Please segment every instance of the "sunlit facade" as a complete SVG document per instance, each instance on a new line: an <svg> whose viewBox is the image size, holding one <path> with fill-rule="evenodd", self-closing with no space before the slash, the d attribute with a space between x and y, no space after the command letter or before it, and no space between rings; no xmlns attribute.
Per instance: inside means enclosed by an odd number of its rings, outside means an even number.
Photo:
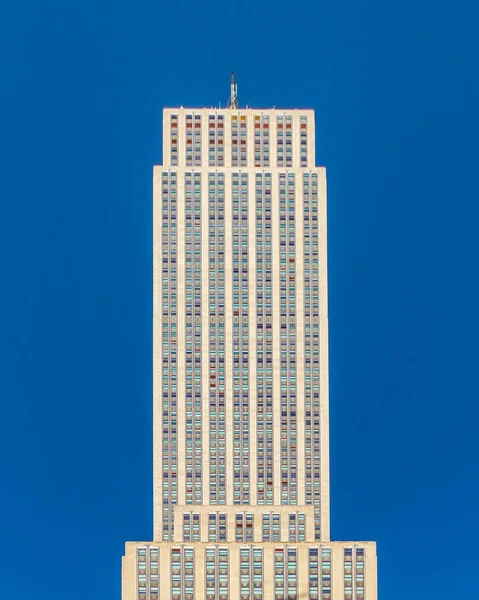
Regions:
<svg viewBox="0 0 479 600"><path fill-rule="evenodd" d="M315 165L315 131L313 110L269 110L239 109L235 106L224 109L165 109L163 115L163 165L154 167L154 525L153 542L127 542L123 565L123 600L290 600L307 598L321 600L377 600L376 546L374 542L331 542L329 520L328 324L327 279L326 171Z"/></svg>

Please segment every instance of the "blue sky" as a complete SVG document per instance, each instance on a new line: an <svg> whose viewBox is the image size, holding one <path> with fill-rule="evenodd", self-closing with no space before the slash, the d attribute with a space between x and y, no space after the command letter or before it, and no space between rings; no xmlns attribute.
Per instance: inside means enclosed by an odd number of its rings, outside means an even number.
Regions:
<svg viewBox="0 0 479 600"><path fill-rule="evenodd" d="M479 6L475 0L327 1L160 2L17 0L0 6L0 195L1 317L0 324L1 596L42 600L100 600L120 598L120 561L125 541L151 538L151 190L152 164L161 162L161 111L164 106L217 104L227 101L230 70L237 70L240 105L315 108L317 161L328 168L329 236L332 539L373 539L378 541L380 599L464 598L475 587L479 496L477 427L478 419L478 206Z"/></svg>

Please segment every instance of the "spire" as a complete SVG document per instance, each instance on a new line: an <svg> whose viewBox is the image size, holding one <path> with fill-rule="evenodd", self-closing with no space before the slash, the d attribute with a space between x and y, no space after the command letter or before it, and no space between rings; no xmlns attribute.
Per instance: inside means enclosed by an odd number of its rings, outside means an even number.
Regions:
<svg viewBox="0 0 479 600"><path fill-rule="evenodd" d="M228 104L229 108L235 109L239 108L238 107L237 86L235 78L235 74L233 70L232 72L230 82L230 98Z"/></svg>

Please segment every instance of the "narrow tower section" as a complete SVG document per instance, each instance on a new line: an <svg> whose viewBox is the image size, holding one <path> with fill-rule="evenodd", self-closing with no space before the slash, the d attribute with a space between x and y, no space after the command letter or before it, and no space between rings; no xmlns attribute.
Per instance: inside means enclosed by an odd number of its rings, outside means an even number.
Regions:
<svg viewBox="0 0 479 600"><path fill-rule="evenodd" d="M238 108L237 83L232 73L228 109L165 109L163 115L163 165L154 167L154 527L153 542L128 543L123 561L123 600L348 600L377 600L375 542L330 542L327 244L326 169L315 166L315 130L313 110L263 110Z"/></svg>

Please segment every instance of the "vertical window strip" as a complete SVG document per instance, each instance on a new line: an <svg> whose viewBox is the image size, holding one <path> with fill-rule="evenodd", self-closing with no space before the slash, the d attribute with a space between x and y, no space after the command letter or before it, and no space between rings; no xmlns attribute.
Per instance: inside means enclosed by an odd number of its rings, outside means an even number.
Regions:
<svg viewBox="0 0 479 600"><path fill-rule="evenodd" d="M285 600L286 596L285 581L285 548L275 548L274 553L274 596L275 600Z"/></svg>
<svg viewBox="0 0 479 600"><path fill-rule="evenodd" d="M217 588L216 584L217 576L217 557L215 548L206 548L205 559L206 564L205 567L205 586L206 584L205 596L206 600L216 600L217 596Z"/></svg>
<svg viewBox="0 0 479 600"><path fill-rule="evenodd" d="M280 513L263 513L263 523L262 534L264 542L281 542L281 528Z"/></svg>
<svg viewBox="0 0 479 600"><path fill-rule="evenodd" d="M188 512L183 514L183 542L200 542L200 517L199 513L192 513Z"/></svg>
<svg viewBox="0 0 479 600"><path fill-rule="evenodd" d="M216 542L217 540L217 513L210 513L208 519L208 541L212 542Z"/></svg>
<svg viewBox="0 0 479 600"><path fill-rule="evenodd" d="M292 143L292 119L291 115L286 115L285 120L285 164L286 167L292 167L293 162Z"/></svg>
<svg viewBox="0 0 479 600"><path fill-rule="evenodd" d="M217 147L217 166L224 167L224 115L218 115L217 118L217 141L216 139Z"/></svg>
<svg viewBox="0 0 479 600"><path fill-rule="evenodd" d="M240 146L239 126L239 122L238 115L232 115L231 120L231 146L232 166L235 167L239 166Z"/></svg>
<svg viewBox="0 0 479 600"><path fill-rule="evenodd" d="M247 166L247 124L245 115L241 115L240 118L240 166Z"/></svg>
<svg viewBox="0 0 479 600"><path fill-rule="evenodd" d="M285 137L284 120L283 116L278 115L277 118L277 167L284 167L284 149L285 145L284 143Z"/></svg>
<svg viewBox="0 0 479 600"><path fill-rule="evenodd" d="M227 517L226 513L219 513L218 526L218 538L220 542L226 542L227 540Z"/></svg>
<svg viewBox="0 0 479 600"><path fill-rule="evenodd" d="M233 444L233 466L234 470L233 497L234 504L249 504L249 331L248 308L249 301L248 274L248 175L244 173L233 173L233 180L232 202L233 206L233 250L232 254L233 264L233 431L234 435Z"/></svg>
<svg viewBox="0 0 479 600"><path fill-rule="evenodd" d="M262 600L263 596L263 548L240 548L240 600Z"/></svg>
<svg viewBox="0 0 479 600"><path fill-rule="evenodd" d="M198 513L192 513L192 541L195 542L199 542L201 539L200 518L200 514Z"/></svg>
<svg viewBox="0 0 479 600"><path fill-rule="evenodd" d="M185 465L186 469L185 492L186 504L201 504L202 500L201 462L202 450L201 418L202 408L201 331L201 173L185 173L185 395L186 424L185 433Z"/></svg>
<svg viewBox="0 0 479 600"><path fill-rule="evenodd" d="M269 167L269 115L263 114L254 116L254 163L255 167Z"/></svg>
<svg viewBox="0 0 479 600"><path fill-rule="evenodd" d="M256 195L256 280L257 294L256 298L257 312L257 453L258 505L273 504L274 493L273 476L273 392L272 337L272 276L271 173L258 173L256 177L255 191Z"/></svg>
<svg viewBox="0 0 479 600"><path fill-rule="evenodd" d="M201 144L202 133L201 124L201 115L196 114L194 117L194 166L201 166L201 149L202 151Z"/></svg>
<svg viewBox="0 0 479 600"><path fill-rule="evenodd" d="M312 332L311 345L313 397L313 472L314 476L313 495L313 503L315 507L315 521L316 539L320 540L321 534L320 514L321 506L321 494L320 487L321 483L320 460L321 456L320 443L320 396L319 363L320 359L319 352L320 347L319 316L319 257L318 188L317 173L311 173L311 201L310 205L311 217L310 221L311 233L310 239L311 245L311 284L310 288Z"/></svg>
<svg viewBox="0 0 479 600"><path fill-rule="evenodd" d="M193 114L187 114L185 120L185 142L186 166L193 166L193 133L194 129L193 124Z"/></svg>
<svg viewBox="0 0 479 600"><path fill-rule="evenodd" d="M331 600L332 595L331 584L331 548L321 548L321 600Z"/></svg>
<svg viewBox="0 0 479 600"><path fill-rule="evenodd" d="M353 596L353 548L344 548L344 565L343 572L344 594L344 600L352 600Z"/></svg>
<svg viewBox="0 0 479 600"><path fill-rule="evenodd" d="M300 118L300 167L308 167L307 138L308 130L307 117L303 115Z"/></svg>
<svg viewBox="0 0 479 600"><path fill-rule="evenodd" d="M246 513L244 519L245 517L245 541L248 542L253 542L254 540L254 519L253 514L249 513Z"/></svg>
<svg viewBox="0 0 479 600"><path fill-rule="evenodd" d="M269 128L270 124L268 115L262 115L261 140L261 152L262 154L261 158L262 166L266 167L270 166L269 138L270 133Z"/></svg>
<svg viewBox="0 0 479 600"><path fill-rule="evenodd" d="M281 541L281 517L280 513L272 513L272 540L273 542L277 542Z"/></svg>
<svg viewBox="0 0 479 600"><path fill-rule="evenodd" d="M158 600L159 596L159 570L158 566L159 556L159 552L158 547L139 547L137 550L137 586L138 600Z"/></svg>
<svg viewBox="0 0 479 600"><path fill-rule="evenodd" d="M205 557L206 565L206 600L227 600L229 593L229 552L227 548L219 548L207 548Z"/></svg>
<svg viewBox="0 0 479 600"><path fill-rule="evenodd" d="M304 222L303 226L304 250L304 332L305 376L304 383L305 405L305 501L308 505L313 504L313 481L312 458L312 438L313 434L312 423L312 406L311 353L312 348L311 341L311 280L312 276L311 267L311 232L310 219L311 221L310 175L306 172L303 176L303 216Z"/></svg>
<svg viewBox="0 0 479 600"><path fill-rule="evenodd" d="M208 117L208 162L209 166L217 166L217 119L216 115L211 115L211 113Z"/></svg>
<svg viewBox="0 0 479 600"><path fill-rule="evenodd" d="M306 524L305 513L295 512L297 513L289 513L289 542L304 542L306 538Z"/></svg>
<svg viewBox="0 0 479 600"><path fill-rule="evenodd" d="M292 542L297 542L297 528L296 517L296 513L290 513L289 516L289 541Z"/></svg>
<svg viewBox="0 0 479 600"><path fill-rule="evenodd" d="M218 555L219 577L217 577L218 585L218 596L219 600L227 600L229 596L229 550L226 548L218 548Z"/></svg>
<svg viewBox="0 0 479 600"><path fill-rule="evenodd" d="M170 140L171 162L171 166L178 166L178 119L177 115L170 115Z"/></svg>
<svg viewBox="0 0 479 600"><path fill-rule="evenodd" d="M263 548L253 548L252 580L251 585L253 592L252 596L253 600L263 600Z"/></svg>
<svg viewBox="0 0 479 600"><path fill-rule="evenodd" d="M159 549L154 547L149 547L149 577L150 595L149 600L159 600L159 583L160 585L159 576Z"/></svg>
<svg viewBox="0 0 479 600"><path fill-rule="evenodd" d="M286 175L282 172L279 176L279 203L280 223L279 227L280 241L280 362L280 388L281 410L281 504L289 504L289 492L288 485L289 481L288 470L289 466L288 445L288 378L287 325L287 246L287 209L286 186Z"/></svg>
<svg viewBox="0 0 479 600"><path fill-rule="evenodd" d="M297 552L296 548L291 548L287 547L287 573L286 578L287 598L291 600L296 600L298 591L297 584Z"/></svg>
<svg viewBox="0 0 479 600"><path fill-rule="evenodd" d="M297 518L297 538L299 542L304 542L306 539L306 520L305 513L298 513Z"/></svg>
<svg viewBox="0 0 479 600"><path fill-rule="evenodd" d="M143 547L137 549L137 586L138 600L147 600L147 549Z"/></svg>
<svg viewBox="0 0 479 600"><path fill-rule="evenodd" d="M236 513L235 518L235 541L238 542L243 542L245 541L244 536L244 514L242 513Z"/></svg>
<svg viewBox="0 0 479 600"><path fill-rule="evenodd" d="M210 114L208 117L208 162L209 166L224 166L224 116L220 115Z"/></svg>
<svg viewBox="0 0 479 600"><path fill-rule="evenodd" d="M184 594L182 600L194 600L195 594L195 575L194 552L194 548L182 548L183 557L184 565Z"/></svg>
<svg viewBox="0 0 479 600"><path fill-rule="evenodd" d="M226 513L209 513L208 537L208 541L219 542L227 542L227 517Z"/></svg>
<svg viewBox="0 0 479 600"><path fill-rule="evenodd" d="M171 600L194 600L195 594L194 583L195 577L194 548L182 547L180 548L171 548L171 566L170 570L171 582Z"/></svg>
<svg viewBox="0 0 479 600"><path fill-rule="evenodd" d="M184 513L183 516L183 541L186 542L190 542L191 540L191 513Z"/></svg>
<svg viewBox="0 0 479 600"><path fill-rule="evenodd" d="M202 125L201 120L201 114L186 114L185 128L186 136L186 166L201 166L201 153L202 149L201 142Z"/></svg>
<svg viewBox="0 0 479 600"><path fill-rule="evenodd" d="M193 291L195 251L194 232L195 217L194 210L192 173L188 171L185 175L185 424L185 467L186 471L185 486L185 498L186 504L193 504L194 442L194 382L195 349L194 336L194 295ZM184 513L184 525L188 520L188 534L184 529L184 541L190 541L189 523L190 513Z"/></svg>
<svg viewBox="0 0 479 600"><path fill-rule="evenodd" d="M297 391L296 378L297 374L296 369L296 274L295 261L296 257L295 250L295 177L293 173L288 173L288 292L288 379L289 421L289 500L290 504L297 504L297 406L296 397Z"/></svg>
<svg viewBox="0 0 479 600"><path fill-rule="evenodd" d="M226 443L225 372L225 220L224 173L210 173L208 181L209 191L209 322L209 363L210 375L209 392L210 404L209 408L210 428L210 504L226 504Z"/></svg>
<svg viewBox="0 0 479 600"><path fill-rule="evenodd" d="M243 513L236 513L235 518L235 542L254 542L254 515L251 513Z"/></svg>
<svg viewBox="0 0 479 600"><path fill-rule="evenodd" d="M271 513L263 513L262 518L262 541L265 542L270 542L271 540Z"/></svg>
<svg viewBox="0 0 479 600"><path fill-rule="evenodd" d="M254 115L254 133L253 131L254 138L254 166L257 167L262 166L261 147L261 115Z"/></svg>
<svg viewBox="0 0 479 600"><path fill-rule="evenodd" d="M174 514L173 509L178 500L177 463L178 452L177 441L177 354L178 350L177 325L177 174L173 172L164 172L162 176L162 418L163 422L162 433L162 454L163 460L162 485L163 525L162 539L166 541L173 540L174 524Z"/></svg>

